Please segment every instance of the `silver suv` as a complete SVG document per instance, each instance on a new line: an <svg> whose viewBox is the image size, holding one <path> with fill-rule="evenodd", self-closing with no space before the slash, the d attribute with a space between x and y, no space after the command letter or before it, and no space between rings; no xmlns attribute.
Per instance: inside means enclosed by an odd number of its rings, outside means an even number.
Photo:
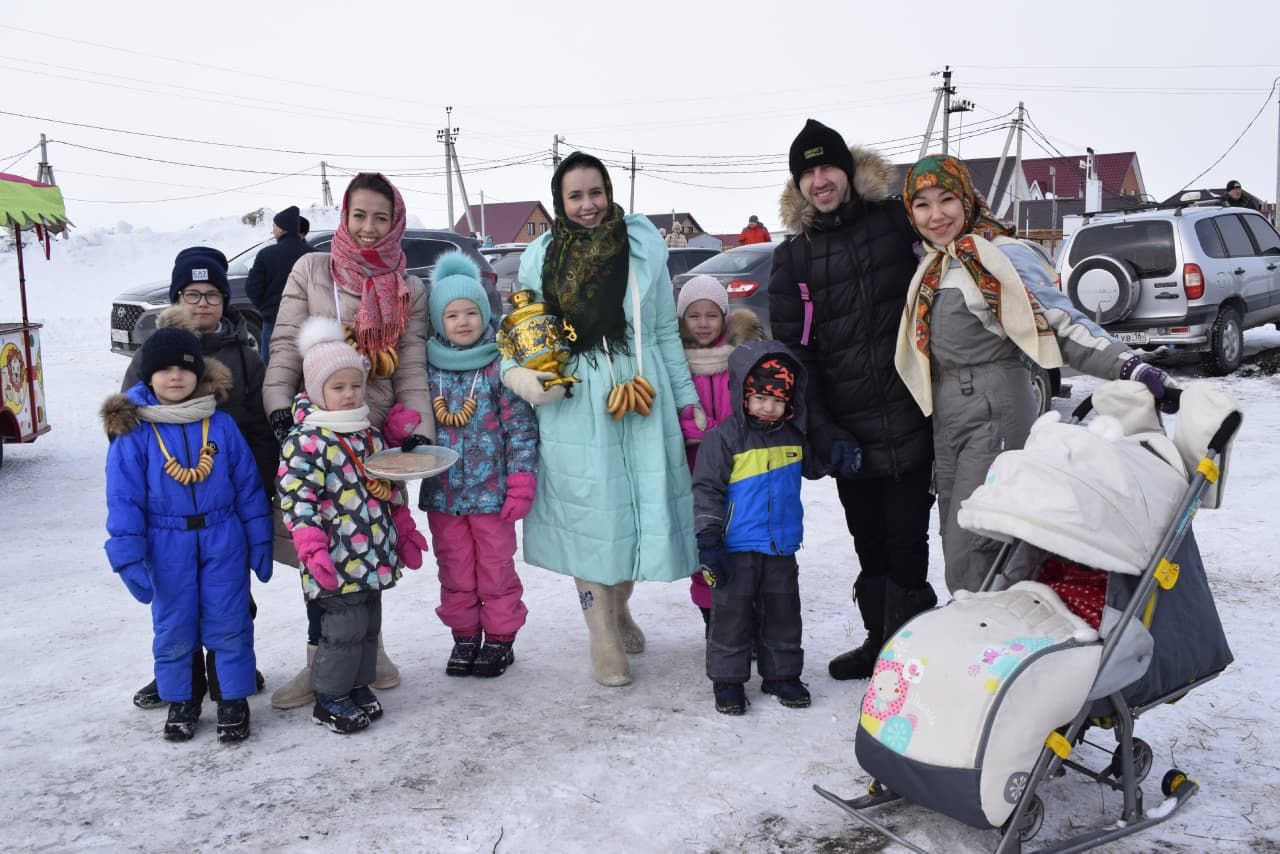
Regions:
<svg viewBox="0 0 1280 854"><path fill-rule="evenodd" d="M1238 368L1243 354L1243 330L1280 320L1280 235L1259 212L1238 208L1194 205L1088 215L1057 260L1061 286L1078 308L1123 342L1147 350L1165 347L1200 351L1208 371L1222 376Z"/></svg>

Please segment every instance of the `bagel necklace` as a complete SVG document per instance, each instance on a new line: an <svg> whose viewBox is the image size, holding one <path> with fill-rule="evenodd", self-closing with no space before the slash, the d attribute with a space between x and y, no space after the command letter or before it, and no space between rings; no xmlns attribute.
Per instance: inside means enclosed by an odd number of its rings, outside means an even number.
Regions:
<svg viewBox="0 0 1280 854"><path fill-rule="evenodd" d="M460 428L466 425L474 416L477 410L477 404L474 398L474 390L482 369L476 371L469 391L466 398L458 411L450 411L446 400L444 396L443 377L440 378L440 394L433 399L433 413L437 422L451 428Z"/></svg>
<svg viewBox="0 0 1280 854"><path fill-rule="evenodd" d="M335 437L347 455L349 460L357 471L359 475L365 479L365 485L371 496L382 501L388 500L392 494L392 483L387 480L370 477L367 472L362 459L340 433L334 433ZM364 448L371 450L374 448L370 430L366 429L362 434L365 441Z"/></svg>
<svg viewBox="0 0 1280 854"><path fill-rule="evenodd" d="M180 484L186 486L204 481L212 471L218 446L208 441L210 423L209 417L202 420L202 441L196 466L184 468L169 452L155 423L151 424L161 452L165 459L164 470L167 474Z"/></svg>

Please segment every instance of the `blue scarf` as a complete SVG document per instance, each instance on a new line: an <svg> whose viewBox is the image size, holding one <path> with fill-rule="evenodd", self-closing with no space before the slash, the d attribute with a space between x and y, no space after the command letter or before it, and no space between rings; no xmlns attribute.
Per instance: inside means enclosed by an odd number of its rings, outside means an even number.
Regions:
<svg viewBox="0 0 1280 854"><path fill-rule="evenodd" d="M494 327L490 326L476 343L464 348L460 348L444 338L442 333L437 332L427 341L427 359L430 365L438 369L455 371L464 370L474 370L487 366L499 357Z"/></svg>

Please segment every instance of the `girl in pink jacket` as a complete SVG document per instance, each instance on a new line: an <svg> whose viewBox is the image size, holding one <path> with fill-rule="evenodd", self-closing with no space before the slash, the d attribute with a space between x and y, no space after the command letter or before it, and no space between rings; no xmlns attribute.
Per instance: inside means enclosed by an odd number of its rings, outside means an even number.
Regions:
<svg viewBox="0 0 1280 854"><path fill-rule="evenodd" d="M680 418L689 466L692 471L699 446L706 432L732 415L728 367L729 354L740 344L764 339L763 330L758 318L750 309L728 310L728 295L721 282L711 275L698 275L686 281L677 298L677 312L679 327L691 373L705 419L696 417L696 408L688 408ZM710 624L711 592L700 572L691 576L691 598L702 614L705 624Z"/></svg>

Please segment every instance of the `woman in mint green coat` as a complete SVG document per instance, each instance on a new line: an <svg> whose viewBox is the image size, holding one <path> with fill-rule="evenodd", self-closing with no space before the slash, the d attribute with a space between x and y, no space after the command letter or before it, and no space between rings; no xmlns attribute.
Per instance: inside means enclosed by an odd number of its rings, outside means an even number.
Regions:
<svg viewBox="0 0 1280 854"><path fill-rule="evenodd" d="M679 338L664 240L645 216L627 215L613 201L612 185L602 162L577 151L562 162L551 179L556 220L550 232L532 242L522 257L518 280L573 326L576 335L566 372L580 380L566 397L563 385L544 390L542 381L553 376L503 362L503 383L536 407L539 432L538 493L522 530L525 562L574 577L589 631L593 675L602 685L619 686L632 681L626 654L643 651L644 637L626 607L636 580L681 580L696 569L691 488L678 413L699 403ZM610 392L640 376L632 392Z"/></svg>

